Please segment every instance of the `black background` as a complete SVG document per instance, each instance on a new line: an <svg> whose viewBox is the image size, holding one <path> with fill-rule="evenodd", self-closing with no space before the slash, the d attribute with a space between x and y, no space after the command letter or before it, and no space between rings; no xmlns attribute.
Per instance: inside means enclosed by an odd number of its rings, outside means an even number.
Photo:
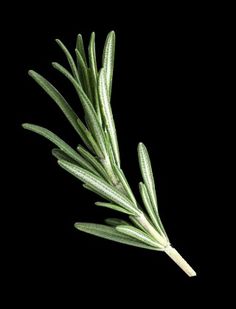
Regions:
<svg viewBox="0 0 236 309"><path fill-rule="evenodd" d="M14 110L14 142L12 155L13 169L9 184L15 188L8 195L11 222L5 232L12 240L8 242L11 255L9 269L13 270L8 277L10 287L15 286L16 301L32 308L33 303L57 306L65 301L67 309L86 301L86 308L94 304L111 307L113 302L117 305L132 304L145 300L148 304L180 300L182 305L190 299L195 302L209 294L209 287L218 287L221 270L215 271L219 259L213 257L216 249L215 238L216 215L219 211L219 199L214 198L219 189L212 180L217 176L219 168L215 158L216 145L221 137L221 121L218 116L221 112L219 105L222 89L218 86L222 68L221 54L224 37L221 15L215 13L214 8L183 8L121 7L113 3L111 7L100 4L100 10L92 4L87 7L79 3L70 6L57 4L54 9L41 5L32 5L17 13L17 6L9 16L5 51L12 60L2 64L8 66L7 79L7 91L10 113ZM115 216L114 212L94 207L96 197L83 189L78 181L58 167L50 152L53 146L42 138L21 128L21 122L30 122L47 127L74 146L80 142L75 133L51 99L27 76L27 69L35 69L55 84L80 114L81 108L71 86L49 65L54 60L66 65L66 60L54 41L58 37L73 51L77 33L82 33L86 44L92 31L96 31L96 47L100 59L105 38L109 30L115 30L117 40L115 70L112 103L120 146L122 166L136 194L138 194L137 185L141 178L138 168L136 149L138 141L144 142L149 150L156 179L160 212L171 242L196 270L199 276L189 279L165 254L146 251L110 242L76 231L72 225L77 221L102 222L104 218ZM110 304L107 300L108 294L112 300Z"/></svg>

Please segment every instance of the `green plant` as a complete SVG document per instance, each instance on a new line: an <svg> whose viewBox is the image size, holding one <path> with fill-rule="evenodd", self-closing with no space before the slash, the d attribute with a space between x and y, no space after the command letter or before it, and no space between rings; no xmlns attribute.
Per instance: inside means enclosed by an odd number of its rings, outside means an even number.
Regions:
<svg viewBox="0 0 236 309"><path fill-rule="evenodd" d="M100 207L106 207L128 215L127 221L116 218L109 218L105 220L105 224L83 223L76 223L75 227L79 230L101 237L122 243L147 249L166 252L189 276L196 276L195 272L190 266L171 245L160 218L157 201L155 186L150 159L146 148L141 142L138 146L138 158L143 181L139 183L139 188L143 206L139 205L120 166L119 150L115 126L110 103L112 86L115 46L115 34L112 30L108 35L105 43L102 60L102 68L98 70L96 61L95 42L95 33L91 34L88 50L88 60L85 51L82 36L78 34L76 46L76 63L65 46L60 40L55 40L64 53L69 63L70 71L57 63L52 63L53 67L69 80L77 93L83 108L85 116L85 123L80 119L59 91L43 77L34 71L30 70L29 75L43 88L59 107L80 137L86 147L79 145L75 150L52 132L42 127L26 123L22 126L45 137L57 146L51 153L58 159L59 165L84 183L82 186L107 200L94 203Z"/></svg>

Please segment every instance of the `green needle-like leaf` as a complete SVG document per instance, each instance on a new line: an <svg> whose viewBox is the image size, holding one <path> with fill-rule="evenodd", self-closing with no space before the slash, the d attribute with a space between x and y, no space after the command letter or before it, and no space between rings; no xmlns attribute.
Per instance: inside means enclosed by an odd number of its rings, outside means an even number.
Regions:
<svg viewBox="0 0 236 309"><path fill-rule="evenodd" d="M100 106L98 92L97 84L98 82L98 73L96 57L95 42L95 35L94 31L91 35L90 40L88 51L89 59L89 64L91 72L90 77L91 83L90 81L91 87L91 91L93 92L93 96L95 107L100 123L102 123L101 116Z"/></svg>
<svg viewBox="0 0 236 309"><path fill-rule="evenodd" d="M58 160L64 160L71 163L76 164L78 163L74 160L63 151L61 149L55 148L53 149L52 150L52 155Z"/></svg>
<svg viewBox="0 0 236 309"><path fill-rule="evenodd" d="M42 76L36 72L30 69L29 74L39 85L55 102L59 107L65 115L68 120L74 128L76 131L81 137L82 139L83 133L78 125L77 121L78 117L76 114L65 99L57 89L48 81Z"/></svg>
<svg viewBox="0 0 236 309"><path fill-rule="evenodd" d="M105 78L109 96L109 102L110 100L112 88L113 73L114 67L115 47L115 32L113 31L111 31L108 35L106 39L103 52L103 58L102 65L105 71Z"/></svg>
<svg viewBox="0 0 236 309"><path fill-rule="evenodd" d="M130 224L126 221L121 219L115 218L109 218L105 219L105 222L107 225L114 226L114 227L118 225L128 225Z"/></svg>
<svg viewBox="0 0 236 309"><path fill-rule="evenodd" d="M115 125L109 100L108 93L107 84L106 86L105 80L104 69L101 69L99 76L98 83L98 89L100 100L102 113L109 137L114 155L116 162L117 165L120 166L120 159L118 143L117 138Z"/></svg>
<svg viewBox="0 0 236 309"><path fill-rule="evenodd" d="M83 90L73 77L64 67L57 63L53 63L53 67L63 74L72 84L77 92L80 99L85 113L89 121L92 131L94 137L99 146L105 155L105 152L106 154L104 132L103 132L97 116L93 106L92 105L89 99Z"/></svg>
<svg viewBox="0 0 236 309"><path fill-rule="evenodd" d="M144 182L148 191L154 210L156 213L157 215L158 213L157 204L157 200L155 186L153 174L152 170L151 163L147 149L143 143L139 143L138 148L138 155L140 168Z"/></svg>
<svg viewBox="0 0 236 309"><path fill-rule="evenodd" d="M110 203L100 202L96 202L95 205L104 207L112 209L116 211L131 215L133 214L132 212L128 211L125 209L117 205Z"/></svg>
<svg viewBox="0 0 236 309"><path fill-rule="evenodd" d="M92 135L88 130L87 132L87 137L95 153L98 157L98 158L103 159L104 159L104 155L101 149L95 140Z"/></svg>
<svg viewBox="0 0 236 309"><path fill-rule="evenodd" d="M160 250L162 249L159 244L145 233L142 231L134 227L129 225L130 226L125 225L121 225L116 227L116 230L125 235L129 236L133 238L150 246L158 248Z"/></svg>
<svg viewBox="0 0 236 309"><path fill-rule="evenodd" d="M106 128L104 128L105 142L106 147L109 159L112 165L116 165L116 163L114 155L111 144L110 140L109 135Z"/></svg>
<svg viewBox="0 0 236 309"><path fill-rule="evenodd" d="M134 226L143 231L146 232L145 228L143 227L137 218L133 216L129 216L130 220L134 225Z"/></svg>
<svg viewBox="0 0 236 309"><path fill-rule="evenodd" d="M159 222L161 221L159 215L157 217L156 211L155 213L150 199L148 193L146 186L141 182L140 181L139 186L140 194L142 198L143 203L150 218L152 222L159 232L165 237L167 237L167 235L162 224Z"/></svg>
<svg viewBox="0 0 236 309"><path fill-rule="evenodd" d="M88 68L85 63L82 56L78 50L76 49L75 51L77 59L77 61L79 64L80 69L81 73L82 85L83 83L83 88L86 94L89 98L91 100L93 99L90 85L89 72Z"/></svg>
<svg viewBox="0 0 236 309"><path fill-rule="evenodd" d="M100 162L91 154L84 148L80 145L77 148L78 151L84 158L86 160L96 169L100 176L104 178L107 182L111 183L111 181L108 174Z"/></svg>
<svg viewBox="0 0 236 309"><path fill-rule="evenodd" d="M99 178L95 176L91 173L85 170L84 169L72 164L65 161L58 161L59 165L66 170L86 184L97 191L97 192L102 194L102 196L106 196L107 199L124 208L128 211L129 211L135 215L140 215L140 211L134 207L134 206L127 198L127 197L114 187L110 185L100 178Z"/></svg>
<svg viewBox="0 0 236 309"><path fill-rule="evenodd" d="M57 43L64 53L67 59L71 69L72 73L74 77L77 81L79 84L80 82L80 80L77 68L72 56L71 55L70 53L64 44L58 39L55 39L56 43Z"/></svg>
<svg viewBox="0 0 236 309"><path fill-rule="evenodd" d="M93 173L97 174L96 170L82 157L72 148L60 138L55 134L47 129L44 128L36 125L26 123L22 125L24 129L26 129L34 132L46 138L56 145L58 147L66 154L71 158L77 162L78 162L80 166L81 166L87 170L91 171Z"/></svg>
<svg viewBox="0 0 236 309"><path fill-rule="evenodd" d="M96 81L97 79L98 73L96 57L95 42L95 34L93 31L90 38L90 41L88 50L89 60L89 65L91 69L93 77L93 80Z"/></svg>
<svg viewBox="0 0 236 309"><path fill-rule="evenodd" d="M77 122L80 132L81 132L80 135L81 138L84 143L90 151L97 154L102 157L103 156L101 150L98 151L98 147L99 148L96 143L90 132L84 124L79 118L77 118Z"/></svg>
<svg viewBox="0 0 236 309"><path fill-rule="evenodd" d="M130 187L128 182L122 170L119 168L118 168L115 164L112 166L116 173L118 177L121 182L123 187L125 190L127 194L127 195L129 198L137 208L137 203L135 198Z"/></svg>
<svg viewBox="0 0 236 309"><path fill-rule="evenodd" d="M80 53L82 56L83 60L87 67L87 63L85 50L82 36L81 34L78 34L76 44L76 48Z"/></svg>
<svg viewBox="0 0 236 309"><path fill-rule="evenodd" d="M100 224L88 223L84 223L80 222L82 223L75 223L75 228L76 228L81 231L103 238L117 242L129 245L147 249L154 250L158 250L157 248L146 245L145 244L134 239L119 232L114 228L112 227Z"/></svg>
<svg viewBox="0 0 236 309"><path fill-rule="evenodd" d="M94 187L91 186L87 184L83 184L83 186L85 189L90 191L98 195L106 200L108 200L107 196L100 191Z"/></svg>

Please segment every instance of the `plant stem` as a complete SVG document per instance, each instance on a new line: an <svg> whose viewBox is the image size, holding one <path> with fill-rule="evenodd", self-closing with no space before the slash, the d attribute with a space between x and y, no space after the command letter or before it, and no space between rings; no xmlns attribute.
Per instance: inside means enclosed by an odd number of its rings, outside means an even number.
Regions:
<svg viewBox="0 0 236 309"><path fill-rule="evenodd" d="M195 271L193 269L187 262L178 252L177 250L170 245L164 249L165 252L180 268L190 277L196 276L197 275Z"/></svg>
<svg viewBox="0 0 236 309"><path fill-rule="evenodd" d="M160 244L165 247L169 246L170 244L167 238L162 237L150 223L149 221L143 213L142 214L142 215L136 218L139 222L145 229L148 233L149 232L152 237Z"/></svg>
<svg viewBox="0 0 236 309"><path fill-rule="evenodd" d="M187 262L178 252L176 249L171 246L169 241L167 237L162 237L165 235L162 235L152 226L144 213L142 213L139 217L135 217L138 221L151 236L156 240L158 244L160 244L164 247L164 251L182 270L190 277L196 276L196 272L193 269ZM118 178L115 174L113 170L108 155L106 159L106 160L102 161L103 166L107 170L108 174L111 178L111 180L115 187L116 187L123 193L125 193L125 189L120 182Z"/></svg>
<svg viewBox="0 0 236 309"><path fill-rule="evenodd" d="M187 262L178 252L176 249L171 246L167 239L161 236L152 226L147 219L143 213L140 217L137 217L137 219L140 223L153 237L159 243L165 247L164 251L180 268L190 277L196 276L196 272L193 269Z"/></svg>

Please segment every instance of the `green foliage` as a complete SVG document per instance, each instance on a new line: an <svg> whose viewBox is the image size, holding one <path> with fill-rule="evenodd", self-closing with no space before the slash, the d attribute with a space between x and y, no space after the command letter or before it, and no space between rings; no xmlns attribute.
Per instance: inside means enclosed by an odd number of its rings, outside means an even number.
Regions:
<svg viewBox="0 0 236 309"><path fill-rule="evenodd" d="M114 65L115 45L115 34L113 30L108 34L103 51L102 62L102 68L98 69L97 64L95 42L95 33L91 34L87 56L85 50L82 36L78 34L75 51L76 61L61 40L55 40L66 56L70 71L56 61L52 63L53 67L63 75L71 84L77 93L84 111L84 122L78 116L60 92L48 81L43 76L30 69L29 74L60 108L79 136L84 145L78 145L77 151L52 132L42 127L31 124L23 124L24 128L45 137L58 147L53 149L52 153L62 168L82 181L84 187L102 197L106 201L96 202L95 206L108 208L112 211L128 215L127 221L119 218L109 218L105 220L106 225L91 223L76 223L75 227L81 231L107 239L126 244L147 249L164 251L174 259L177 255L175 251L170 249L170 244L159 215L154 179L149 155L147 149L141 142L138 146L138 154L139 164L143 180L139 185L143 206L139 206L125 175L120 166L120 156L115 124L111 106L111 95ZM189 267L187 273L191 273Z"/></svg>
<svg viewBox="0 0 236 309"><path fill-rule="evenodd" d="M120 167L120 160L119 149L115 125L111 107L111 95L114 65L115 45L115 34L113 30L108 35L104 46L102 60L102 67L99 71L97 65L95 42L95 33L92 33L90 38L87 57L85 50L82 35L78 35L75 49L76 61L63 43L58 38L56 42L64 53L70 68L71 72L63 66L56 62L52 63L53 67L63 75L71 84L78 95L84 111L85 123L78 116L60 92L48 81L43 76L30 69L29 74L54 101L59 107L78 134L85 146L79 145L76 151L55 134L45 128L31 124L23 124L24 128L30 130L43 136L59 147L52 150L52 155L58 159L58 164L64 169L82 181L84 187L102 197L106 200L94 203L96 206L109 208L114 211L129 215L131 221L130 225L124 224L119 224L116 230L112 228L112 235L117 235L128 238L130 242L133 238L139 245L143 243L160 251L159 245L147 227L153 225L158 233L163 237L167 237L159 216L155 188L150 160L145 146L140 143L138 147L138 153L140 168L144 182L140 184L140 191L146 214L141 209L135 197L124 173ZM89 231L100 229L99 236L104 237L101 233L101 225L84 225L80 225L80 230Z"/></svg>
<svg viewBox="0 0 236 309"><path fill-rule="evenodd" d="M139 241L134 238L119 232L116 228L109 226L100 224L88 223L84 223L80 222L82 223L75 223L75 227L79 230L96 236L125 244L142 248L153 250L158 250L158 248L147 245L143 242Z"/></svg>

